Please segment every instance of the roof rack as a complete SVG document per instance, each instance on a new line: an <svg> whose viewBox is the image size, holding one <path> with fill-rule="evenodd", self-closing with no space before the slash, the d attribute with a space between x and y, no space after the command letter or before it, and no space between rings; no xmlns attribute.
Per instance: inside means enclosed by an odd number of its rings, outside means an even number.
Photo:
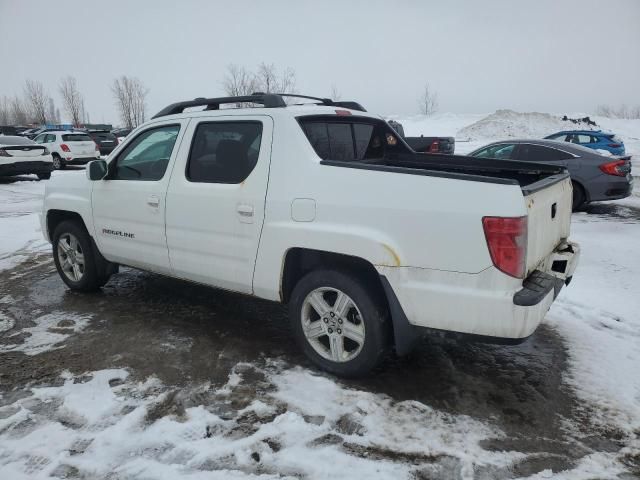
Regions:
<svg viewBox="0 0 640 480"><path fill-rule="evenodd" d="M241 104L246 103L261 104L266 108L280 108L288 106L283 97L299 98L313 100L317 100L319 104L327 106L334 106L362 111L367 111L359 103L351 101L334 101L330 99L296 94L272 93L267 93L257 92L250 95L213 98L204 98L200 97L193 100L179 102L169 105L156 114L151 118L156 118L174 114L182 113L187 108L202 106L206 106L206 110L216 110L220 109L220 105L227 104Z"/></svg>

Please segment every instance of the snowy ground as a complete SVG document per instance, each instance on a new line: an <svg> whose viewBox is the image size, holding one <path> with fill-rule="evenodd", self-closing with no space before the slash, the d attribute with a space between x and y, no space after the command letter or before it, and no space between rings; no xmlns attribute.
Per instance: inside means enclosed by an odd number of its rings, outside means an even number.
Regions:
<svg viewBox="0 0 640 480"><path fill-rule="evenodd" d="M347 383L314 371L296 349L286 327L285 313L279 306L127 269L114 277L100 295L78 295L67 291L59 280L40 235L37 214L44 181L0 182L0 479L66 478L133 479L323 478L464 479L558 478L562 479L637 478L640 474L640 261L640 190L626 200L595 205L573 217L572 238L580 243L584 253L572 284L565 288L547 316L547 322L528 342L516 347L466 344L444 339L428 339L410 358L390 361L375 376ZM427 118L402 119L408 134L454 134L484 117L445 114ZM611 126L640 157L640 128L629 122ZM479 145L497 138L472 140ZM458 141L458 152L468 144Z"/></svg>

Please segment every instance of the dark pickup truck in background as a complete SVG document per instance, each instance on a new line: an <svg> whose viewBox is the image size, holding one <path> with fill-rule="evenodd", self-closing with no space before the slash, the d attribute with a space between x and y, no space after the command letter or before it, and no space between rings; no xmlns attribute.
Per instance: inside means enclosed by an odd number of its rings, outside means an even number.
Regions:
<svg viewBox="0 0 640 480"><path fill-rule="evenodd" d="M410 137L405 136L403 127L400 123L390 119L388 123L394 130L400 134L408 145L415 151L419 153L431 153L454 154L455 150L455 141L454 137L432 137L428 136Z"/></svg>

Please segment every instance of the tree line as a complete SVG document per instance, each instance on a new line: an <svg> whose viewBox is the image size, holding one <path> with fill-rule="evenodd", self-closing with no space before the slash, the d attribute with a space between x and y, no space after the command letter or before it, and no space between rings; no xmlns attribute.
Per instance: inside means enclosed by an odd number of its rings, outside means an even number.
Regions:
<svg viewBox="0 0 640 480"><path fill-rule="evenodd" d="M236 64L229 64L220 83L223 91L228 96L246 96L256 92L293 94L298 93L296 71L292 67L278 68L275 64L262 62L252 69ZM46 90L41 81L26 79L21 94L0 97L0 125L16 125L61 123L60 109L56 107L53 97ZM112 80L109 86L119 117L120 125L129 128L134 128L147 120L147 97L150 89L139 79L132 76L123 75ZM60 79L57 88L63 111L73 125L81 125L90 122L89 113L85 108L85 98L75 77L69 75ZM427 83L418 102L421 113L429 115L438 110L438 95ZM333 100L340 100L342 96L334 83L331 87L330 95Z"/></svg>
<svg viewBox="0 0 640 480"><path fill-rule="evenodd" d="M0 99L0 125L57 124L61 123L60 109L56 107L53 97L46 91L41 81L27 79L23 86L22 93L11 96L3 95ZM146 100L149 90L138 78L123 75L111 81L110 88L122 125L128 128L134 128L146 120ZM57 90L61 100L63 110L74 126L82 125L90 121L89 114L85 108L84 96L79 87L77 79L72 76L67 76L60 79Z"/></svg>

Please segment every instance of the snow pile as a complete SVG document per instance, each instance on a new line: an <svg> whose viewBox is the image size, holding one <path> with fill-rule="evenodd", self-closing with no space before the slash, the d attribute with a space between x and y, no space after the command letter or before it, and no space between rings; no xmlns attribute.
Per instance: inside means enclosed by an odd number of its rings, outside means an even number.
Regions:
<svg viewBox="0 0 640 480"><path fill-rule="evenodd" d="M416 115L407 117L403 117L392 115L385 118L388 120L395 120L401 123L406 136L447 136L456 137L459 130L486 117L486 114L465 114L443 113L437 113L432 115Z"/></svg>
<svg viewBox="0 0 640 480"><path fill-rule="evenodd" d="M70 336L83 330L88 324L92 316L75 314L64 312L53 312L34 319L35 326L24 328L5 337L8 343L0 343L0 353L15 352L22 352L30 356L39 354L49 350L63 348L60 344ZM16 321L7 315L0 312L0 332L6 331L14 327Z"/></svg>
<svg viewBox="0 0 640 480"><path fill-rule="evenodd" d="M463 128L457 132L457 137L470 140L516 138L542 138L561 130L578 128L582 129L586 127L573 125L558 117L545 113L529 112L523 113L510 110L499 110L474 123Z"/></svg>

